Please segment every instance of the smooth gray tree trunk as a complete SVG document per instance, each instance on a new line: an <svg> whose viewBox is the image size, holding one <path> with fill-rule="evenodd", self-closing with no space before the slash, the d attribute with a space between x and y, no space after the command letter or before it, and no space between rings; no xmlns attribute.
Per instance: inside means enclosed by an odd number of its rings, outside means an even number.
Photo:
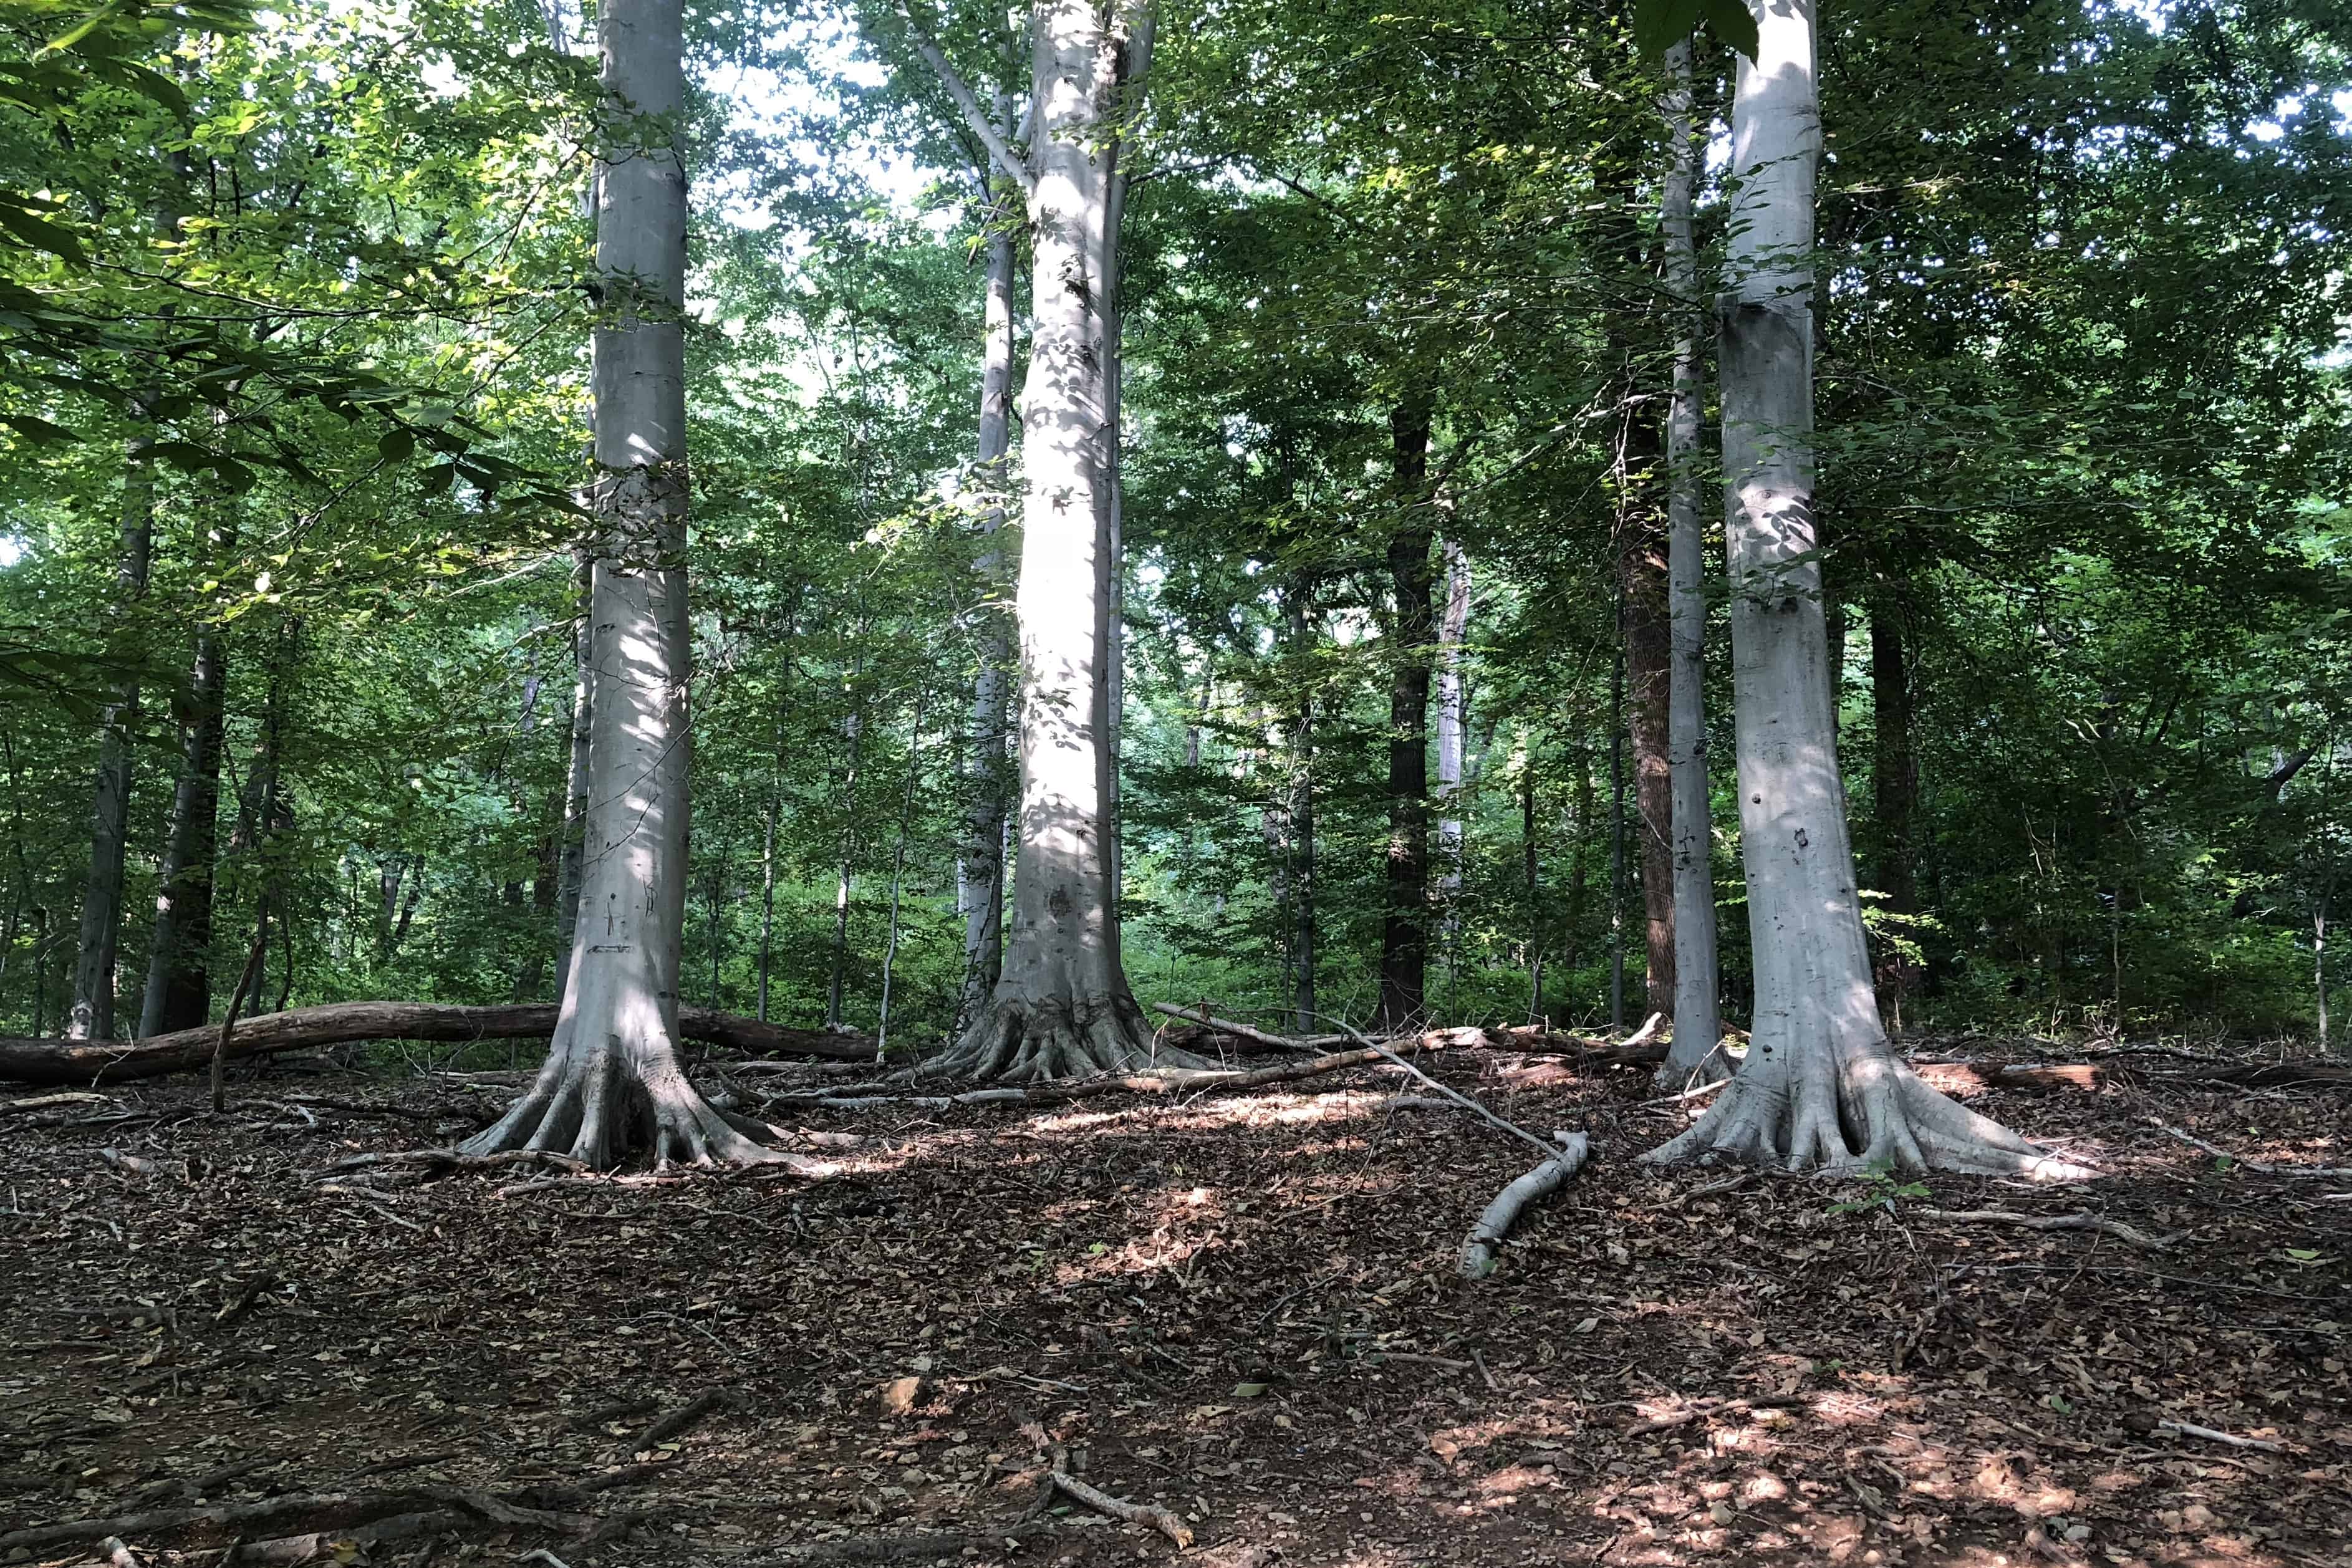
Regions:
<svg viewBox="0 0 2352 1568"><path fill-rule="evenodd" d="M1706 619L1700 458L1703 368L1693 204L1699 145L1692 120L1692 46L1686 39L1669 51L1665 61L1670 84L1661 107L1670 150L1661 202L1668 289L1683 306L1683 326L1676 334L1664 444L1668 489L1669 582L1672 653L1669 674L1668 748L1672 784L1671 831L1675 985L1672 1049L1657 1077L1661 1087L1677 1089L1713 1059L1721 1037L1717 917L1711 871L1712 831L1704 693Z"/></svg>
<svg viewBox="0 0 2352 1568"><path fill-rule="evenodd" d="M603 83L618 143L599 161L596 262L606 293L593 342L594 477L586 706L590 715L583 866L569 973L550 1051L534 1084L499 1121L465 1144L469 1154L527 1147L564 1152L601 1168L615 1164L634 1141L649 1146L660 1163L761 1157L769 1154L706 1103L687 1081L677 1053L688 817L688 630L685 557L688 497L683 329L688 189L680 148L685 82L680 0L607 0L598 9Z"/></svg>
<svg viewBox="0 0 2352 1568"><path fill-rule="evenodd" d="M1696 1125L1651 1155L1655 1160L1731 1159L1796 1168L1954 1169L2056 1178L2085 1175L1931 1089L1893 1054L1879 1016L1867 958L1834 740L1813 516L1812 259L1816 164L1821 146L1812 0L1761 0L1759 54L1738 64L1728 177L1732 182L1727 287L1719 305L1719 355L1739 802L1757 999L1747 1062Z"/></svg>
<svg viewBox="0 0 2352 1568"><path fill-rule="evenodd" d="M90 864L84 889L71 994L64 1033L70 1040L106 1040L113 1037L117 960L121 928L129 807L132 778L132 736L138 722L140 690L135 677L123 681L101 716L100 747L93 795ZM133 403L134 428L125 441L121 554L116 580L124 611L143 598L148 581L153 517L152 427L142 402Z"/></svg>
<svg viewBox="0 0 2352 1568"><path fill-rule="evenodd" d="M1033 12L1032 73L1035 139L1025 161L1016 160L964 89L958 101L1027 195L1034 256L1032 354L1024 390L1023 550L1019 582L1021 819L1003 971L989 1005L930 1071L1022 1082L1193 1058L1158 1050L1123 974L1117 925L1108 710L1116 570L1115 290L1118 150L1126 123L1140 103L1149 33L1149 0L1130 0L1102 12L1088 0L1042 0Z"/></svg>
<svg viewBox="0 0 2352 1568"><path fill-rule="evenodd" d="M989 542L975 566L983 597L978 661L966 737L967 806L957 865L957 904L964 927L964 978L956 1015L960 1026L976 1018L992 992L1002 968L1003 941L1004 839L1012 770L1007 759L1007 696L1016 664L1013 628L999 603L1005 561L998 538L1005 516L1002 498L1009 480L1010 415L1013 348L1013 281L1014 235L1006 223L992 219L987 244L984 346L974 482L988 500L980 525ZM1010 102L1000 96L997 119L1010 125Z"/></svg>

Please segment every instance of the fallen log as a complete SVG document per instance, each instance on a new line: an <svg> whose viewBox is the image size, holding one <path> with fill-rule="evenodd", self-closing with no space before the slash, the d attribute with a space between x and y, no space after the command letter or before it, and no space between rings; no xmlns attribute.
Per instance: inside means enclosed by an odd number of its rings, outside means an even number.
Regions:
<svg viewBox="0 0 2352 1568"><path fill-rule="evenodd" d="M388 1001L334 1003L243 1019L226 1051L230 1060L347 1043L399 1039L440 1042L549 1038L554 1030L560 1009L554 1003L474 1006ZM207 1068L219 1040L218 1026L207 1025L129 1042L0 1038L0 1078L38 1084L88 1084L157 1076ZM871 1061L875 1051L871 1039L826 1031L793 1030L708 1009L680 1008L680 1032L685 1038L760 1055L791 1055L845 1061Z"/></svg>
<svg viewBox="0 0 2352 1568"><path fill-rule="evenodd" d="M1466 1280L1482 1280L1493 1272L1498 1248L1526 1207L1550 1196L1576 1174L1589 1154L1589 1138L1581 1133L1557 1133L1559 1153L1507 1185L1483 1212L1465 1242L1459 1272Z"/></svg>

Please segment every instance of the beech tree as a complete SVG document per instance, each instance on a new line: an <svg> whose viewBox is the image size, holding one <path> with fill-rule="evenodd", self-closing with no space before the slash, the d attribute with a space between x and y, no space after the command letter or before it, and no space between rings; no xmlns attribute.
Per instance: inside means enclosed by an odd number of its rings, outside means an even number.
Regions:
<svg viewBox="0 0 2352 1568"><path fill-rule="evenodd" d="M684 334L687 207L682 18L678 0L609 0L598 12L603 84L614 144L597 164L596 267L605 294L593 343L593 565L583 671L588 725L583 869L561 1015L538 1079L499 1120L465 1143L471 1154L525 1147L562 1152L603 1168L640 1141L663 1163L770 1157L766 1151L706 1103L688 1081L677 1056L688 817L688 469Z"/></svg>
<svg viewBox="0 0 2352 1568"><path fill-rule="evenodd" d="M1928 1087L1891 1050L1874 993L1837 760L1812 503L1813 214L1821 136L1812 0L1761 0L1756 47L1738 63L1731 136L1729 240L1718 336L1739 804L1756 989L1750 1043L1744 1067L1699 1123L1651 1156L1662 1162L1720 1156L1803 1168L1961 1169L2059 1178L2080 1171Z"/></svg>
<svg viewBox="0 0 2352 1568"><path fill-rule="evenodd" d="M933 41L920 46L978 138L1024 194L1033 257L1032 342L1023 411L1024 507L1018 588L1020 802L1009 935L995 990L953 1049L926 1064L926 1072L1019 1082L1120 1069L1170 1057L1157 1051L1120 963L1113 779L1118 542L1118 249L1125 176L1120 153L1150 76L1153 16L1147 1L1099 10L1088 0L1045 0L1032 13L1032 137L1025 154L1014 149Z"/></svg>

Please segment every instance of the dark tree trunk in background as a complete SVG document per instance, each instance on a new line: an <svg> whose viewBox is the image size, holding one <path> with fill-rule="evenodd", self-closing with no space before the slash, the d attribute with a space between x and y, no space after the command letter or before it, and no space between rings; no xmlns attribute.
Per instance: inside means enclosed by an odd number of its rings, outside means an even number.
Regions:
<svg viewBox="0 0 2352 1568"><path fill-rule="evenodd" d="M209 1016L209 961L227 660L222 633L209 626L198 632L190 685L177 706L183 759L167 834L140 1030L142 1037L201 1026Z"/></svg>
<svg viewBox="0 0 2352 1568"><path fill-rule="evenodd" d="M1426 408L1404 404L1391 413L1393 489L1402 513L1387 551L1393 601L1388 790L1390 828L1386 868L1386 894L1376 1028L1398 1031L1416 1023L1423 1013L1428 939L1428 714L1435 617L1432 530L1425 492L1432 419Z"/></svg>
<svg viewBox="0 0 2352 1568"><path fill-rule="evenodd" d="M1634 417L1628 443L1640 488L1623 519L1617 554L1622 600L1626 683L1626 725L1632 750L1634 813L1629 825L1637 846L1644 915L1646 1010L1672 1017L1675 976L1672 826L1673 795L1668 720L1671 672L1671 646L1664 520L1655 508L1659 466L1653 439L1656 434L1645 417Z"/></svg>
<svg viewBox="0 0 2352 1568"><path fill-rule="evenodd" d="M65 1031L68 1039L106 1040L113 1035L117 958L121 927L129 804L132 779L132 735L137 727L140 694L135 677L123 682L101 716L100 747L94 792L90 863L82 902L73 984ZM152 427L142 399L131 405L136 424L126 442L118 585L124 611L143 596L148 580L153 510Z"/></svg>
<svg viewBox="0 0 2352 1568"><path fill-rule="evenodd" d="M1906 645L1900 609L1891 592L1880 594L1871 607L1869 628L1875 731L1874 804L1879 852L1872 877L1877 890L1887 894L1887 907L1898 914L1916 913L1917 906L1916 850L1914 827L1917 795L1917 772L1912 740L1913 706L1909 653Z"/></svg>

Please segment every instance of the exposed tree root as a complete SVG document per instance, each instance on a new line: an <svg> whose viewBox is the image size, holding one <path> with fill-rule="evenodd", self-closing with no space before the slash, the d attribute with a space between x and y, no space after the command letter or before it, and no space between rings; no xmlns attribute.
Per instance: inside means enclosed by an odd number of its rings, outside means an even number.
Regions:
<svg viewBox="0 0 2352 1568"><path fill-rule="evenodd" d="M916 1080L958 1079L1004 1084L1041 1084L1115 1074L1215 1071L1219 1065L1211 1059L1159 1044L1131 997L1121 995L1080 999L1017 998L1002 989L954 1047L910 1070Z"/></svg>
<svg viewBox="0 0 2352 1568"><path fill-rule="evenodd" d="M1458 1269L1464 1279L1483 1280L1493 1272L1500 1245L1527 1207L1549 1197L1576 1175L1589 1154L1589 1140L1583 1133L1555 1133L1560 1153L1513 1181L1487 1206L1467 1238Z"/></svg>
<svg viewBox="0 0 2352 1568"><path fill-rule="evenodd" d="M1918 1172L1934 1169L2054 1180L2088 1179L2098 1173L2055 1157L1991 1120L1969 1110L1934 1090L1897 1059L1882 1038L1855 1043L1824 1041L1806 1047L1757 1040L1742 1071L1702 1118L1685 1133L1644 1157L1654 1163L1745 1163L1797 1170Z"/></svg>
<svg viewBox="0 0 2352 1568"><path fill-rule="evenodd" d="M762 1143L763 1124L718 1110L693 1090L667 1043L641 1044L632 1051L616 1036L599 1043L558 1044L531 1086L498 1121L459 1145L459 1153L476 1157L514 1151L562 1154L593 1169L610 1169L632 1145L648 1149L657 1166L777 1163L811 1176L832 1175L832 1167Z"/></svg>

